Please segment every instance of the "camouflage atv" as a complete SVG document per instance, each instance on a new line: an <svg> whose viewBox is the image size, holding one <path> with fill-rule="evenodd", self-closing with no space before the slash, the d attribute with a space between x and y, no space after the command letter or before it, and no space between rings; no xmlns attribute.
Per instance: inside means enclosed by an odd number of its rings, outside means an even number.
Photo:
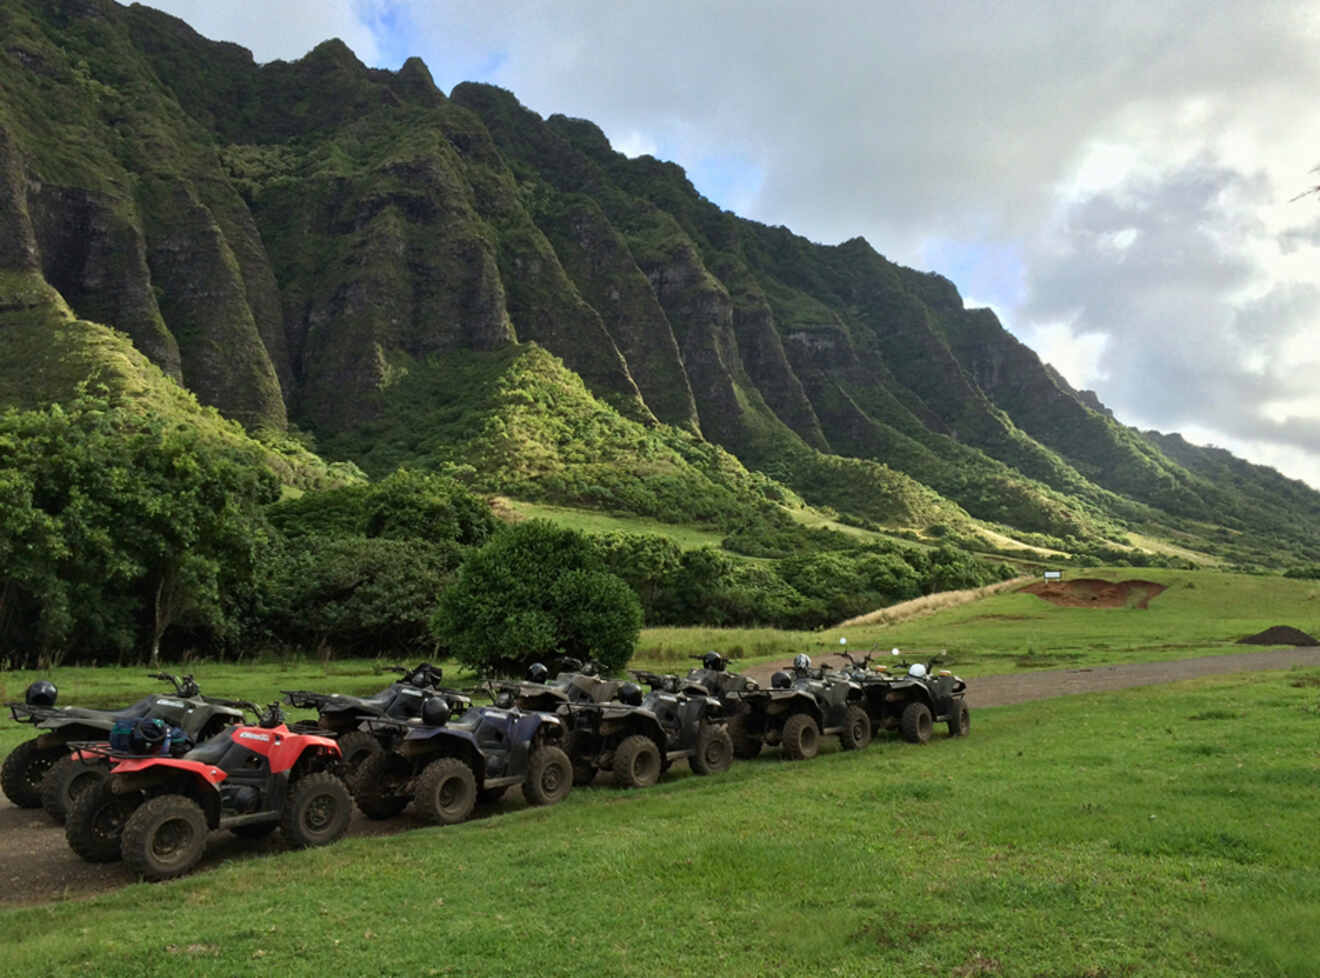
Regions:
<svg viewBox="0 0 1320 978"><path fill-rule="evenodd" d="M929 664L897 662L900 671L891 673L885 664L873 670L869 668L874 654L868 654L859 662L847 651L838 653L850 663L845 672L861 685L864 695L863 704L875 730L897 730L908 742L924 744L930 740L935 722L945 722L950 736L965 736L970 731L970 712L965 700L966 682L945 668L932 675Z"/></svg>
<svg viewBox="0 0 1320 978"><path fill-rule="evenodd" d="M429 663L421 663L412 669L392 665L388 670L400 673L401 678L371 696L360 697L336 693L322 693L303 690L282 690L289 705L302 709L315 709L319 715L315 724L300 723L293 726L299 732L316 733L336 738L341 750L346 776L349 780L366 759L391 747L390 734L395 728L391 725L382 725L373 732L366 724L373 719L406 720L420 718L424 701L438 692L451 692L441 688L443 671Z"/></svg>
<svg viewBox="0 0 1320 978"><path fill-rule="evenodd" d="M54 706L57 690L49 681L37 681L28 688L24 703L8 704L14 719L48 731L20 744L7 757L0 772L0 786L13 803L22 808L43 807L57 822L63 822L74 797L103 780L111 766L102 759L84 759L70 752L71 742L109 739L114 730L139 719L156 718L184 732L195 744L211 737L228 726L244 721L242 703L203 695L193 677L154 672L147 677L172 683L174 694L150 694L132 705L114 711Z"/></svg>
<svg viewBox="0 0 1320 978"><path fill-rule="evenodd" d="M412 801L418 816L441 825L465 821L478 801L495 801L510 787L519 783L529 804L546 806L562 800L572 788L572 765L561 747L565 734L561 720L552 714L493 707L471 707L452 720L451 705L461 705L463 698L439 694L427 699L418 721L402 721L383 718L366 721L371 728L394 727L395 748L369 757L360 767L351 786L359 808L370 818L382 819L397 815Z"/></svg>
<svg viewBox="0 0 1320 978"><path fill-rule="evenodd" d="M728 727L737 757L748 759L757 757L764 746L780 746L782 755L789 759L809 759L818 753L820 735L838 735L845 749L860 749L870 742L870 724L860 706L861 689L845 679L825 679L818 669L813 676L809 658L799 655L798 661L805 660L805 668L794 673L778 672L772 677L771 688L765 689L748 677L728 672L728 659L712 651L700 656L702 666L689 671L686 681L707 688L720 697L729 714Z"/></svg>
<svg viewBox="0 0 1320 978"><path fill-rule="evenodd" d="M649 787L674 761L687 759L693 772L703 775L725 771L732 762L732 743L723 724L724 710L720 702L701 687L683 683L676 677L642 673L634 674L653 688L646 696L635 682L602 678L588 672L563 672L550 681L546 667L538 663L530 668L528 682L500 684L496 693L496 703L554 712L563 719L568 730L566 748L573 764L575 785L591 784L600 770L611 770L621 787Z"/></svg>

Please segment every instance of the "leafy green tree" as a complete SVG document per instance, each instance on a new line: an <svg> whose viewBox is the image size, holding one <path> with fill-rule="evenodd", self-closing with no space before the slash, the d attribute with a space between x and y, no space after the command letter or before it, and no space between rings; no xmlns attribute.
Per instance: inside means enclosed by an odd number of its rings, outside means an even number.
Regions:
<svg viewBox="0 0 1320 978"><path fill-rule="evenodd" d="M68 405L30 411L8 410L0 418L0 557L0 649L14 664L61 661L75 648L82 659L140 656L156 662L166 632L177 626L225 643L237 637L244 602L250 598L256 555L269 538L262 510L279 492L274 476L253 459L238 456L194 427L84 394Z"/></svg>
<svg viewBox="0 0 1320 978"><path fill-rule="evenodd" d="M427 650L433 643L428 624L438 596L461 561L463 551L455 542L435 543L428 541L311 535L289 541L269 558L261 619L270 639L282 644L315 648L327 655L332 653L367 654L399 653L407 656Z"/></svg>
<svg viewBox="0 0 1320 978"><path fill-rule="evenodd" d="M635 593L618 577L605 570L599 550L585 534L542 520L531 520L504 528L464 562L454 583L443 592L431 626L436 637L463 663L486 672L518 673L532 662L559 654L595 658L612 671L623 667L632 655L642 623L642 607Z"/></svg>

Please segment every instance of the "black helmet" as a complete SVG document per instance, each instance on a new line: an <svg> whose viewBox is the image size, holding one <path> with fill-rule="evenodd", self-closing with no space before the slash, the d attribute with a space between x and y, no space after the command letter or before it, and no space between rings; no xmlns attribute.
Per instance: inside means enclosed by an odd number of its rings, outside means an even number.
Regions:
<svg viewBox="0 0 1320 978"><path fill-rule="evenodd" d="M779 689L784 689L789 688L792 684L792 677L787 671L779 670L774 673L771 678L771 682L772 688Z"/></svg>
<svg viewBox="0 0 1320 978"><path fill-rule="evenodd" d="M535 662L529 668L527 673L529 681L540 684L544 684L549 679L549 670L543 663Z"/></svg>
<svg viewBox="0 0 1320 978"><path fill-rule="evenodd" d="M643 699L643 693L641 688L638 684L631 682L624 682L619 687L617 696L620 702L632 706L640 706Z"/></svg>
<svg viewBox="0 0 1320 978"><path fill-rule="evenodd" d="M25 703L31 706L51 707L55 704L58 691L56 686L50 680L39 680L30 684L25 693Z"/></svg>
<svg viewBox="0 0 1320 978"><path fill-rule="evenodd" d="M724 671L726 664L726 660L718 653L713 651L709 651L703 655L702 660L703 668L712 671Z"/></svg>
<svg viewBox="0 0 1320 978"><path fill-rule="evenodd" d="M422 708L422 722L429 726L443 726L451 716L451 708L445 696L432 696L426 700Z"/></svg>
<svg viewBox="0 0 1320 978"><path fill-rule="evenodd" d="M513 692L507 688L503 688L496 693L493 700L495 706L501 708L508 709L513 707L515 703L515 697Z"/></svg>
<svg viewBox="0 0 1320 978"><path fill-rule="evenodd" d="M810 656L805 653L798 653L793 660L793 666L795 670L805 671L811 668L812 662Z"/></svg>

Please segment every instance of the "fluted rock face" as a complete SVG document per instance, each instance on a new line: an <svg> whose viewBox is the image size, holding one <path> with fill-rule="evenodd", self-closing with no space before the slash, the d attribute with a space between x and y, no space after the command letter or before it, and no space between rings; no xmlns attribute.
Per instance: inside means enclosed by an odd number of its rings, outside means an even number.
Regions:
<svg viewBox="0 0 1320 978"><path fill-rule="evenodd" d="M928 486L976 516L1061 535L1094 532L1107 520L1147 519L1151 506L1198 519L1226 508L1264 522L1199 474L1228 471L1191 452L1195 473L1071 388L984 310L966 310L953 282L892 264L861 237L830 247L729 214L701 196L675 164L617 154L595 124L558 115L543 119L501 88L465 82L446 97L417 58L393 72L365 67L341 41L327 40L299 61L259 65L239 46L205 40L175 17L106 0L11 0L0 7L0 307L5 324L90 319L114 326L168 375L251 428L298 422L344 444L397 418L437 418L445 364L503 350L529 370L547 357L522 358L521 342L541 345L623 418L654 430L661 423L708 440L815 501L876 520L952 511ZM558 426L556 453L575 437L582 418Z"/></svg>

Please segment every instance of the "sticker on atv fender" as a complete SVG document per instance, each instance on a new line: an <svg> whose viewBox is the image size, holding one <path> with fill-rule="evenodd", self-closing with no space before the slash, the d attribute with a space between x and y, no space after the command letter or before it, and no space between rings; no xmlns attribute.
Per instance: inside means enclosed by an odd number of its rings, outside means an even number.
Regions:
<svg viewBox="0 0 1320 978"><path fill-rule="evenodd" d="M237 735L239 739L246 739L269 743L271 739L270 735L256 733L247 731L243 731Z"/></svg>

